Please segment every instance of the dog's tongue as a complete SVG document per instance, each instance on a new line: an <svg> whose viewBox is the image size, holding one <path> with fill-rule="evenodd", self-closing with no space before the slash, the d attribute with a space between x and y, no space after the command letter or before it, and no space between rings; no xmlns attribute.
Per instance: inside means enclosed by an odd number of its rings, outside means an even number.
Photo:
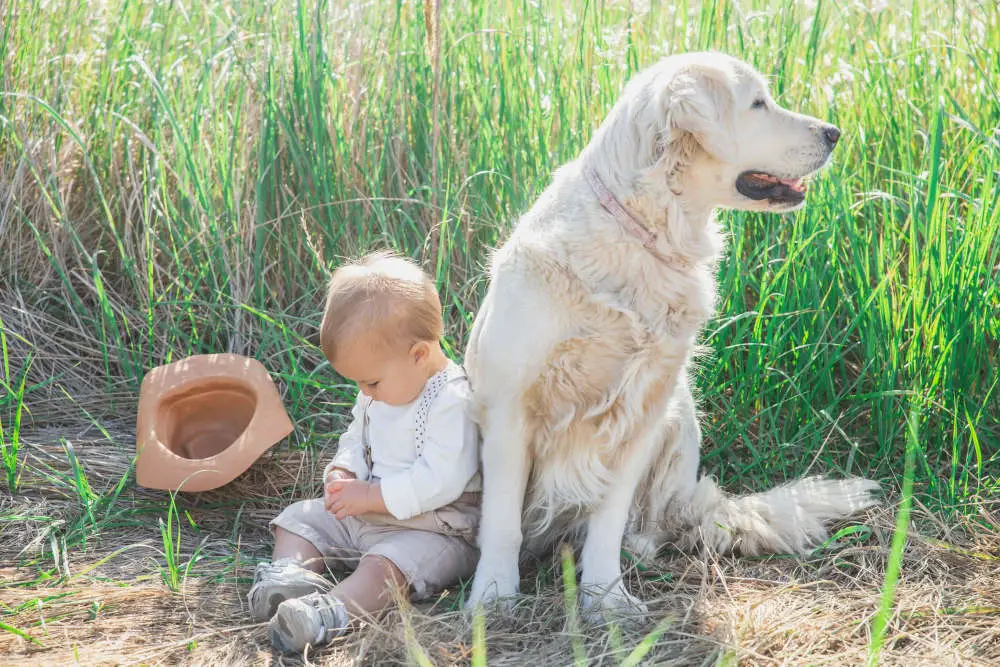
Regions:
<svg viewBox="0 0 1000 667"><path fill-rule="evenodd" d="M797 180L787 179L778 179L779 182L786 185L793 190L800 192L805 192L805 186L801 179Z"/></svg>
<svg viewBox="0 0 1000 667"><path fill-rule="evenodd" d="M782 179L765 173L757 172L752 175L753 178L766 183L777 184L783 184L795 191L800 192L805 192L805 186L801 179Z"/></svg>

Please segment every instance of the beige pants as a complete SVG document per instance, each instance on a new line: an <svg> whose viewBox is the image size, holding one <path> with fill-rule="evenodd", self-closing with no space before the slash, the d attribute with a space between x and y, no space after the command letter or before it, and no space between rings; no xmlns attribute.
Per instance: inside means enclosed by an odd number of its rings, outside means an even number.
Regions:
<svg viewBox="0 0 1000 667"><path fill-rule="evenodd" d="M429 597L473 574L479 557L478 549L474 545L479 516L479 507L472 494L465 494L458 501L444 507L404 520L382 515L365 515L339 520L325 510L323 498L295 502L269 523L273 532L275 525L309 541L327 558L353 569L364 555L374 555L389 559L403 574L412 588L414 600Z"/></svg>

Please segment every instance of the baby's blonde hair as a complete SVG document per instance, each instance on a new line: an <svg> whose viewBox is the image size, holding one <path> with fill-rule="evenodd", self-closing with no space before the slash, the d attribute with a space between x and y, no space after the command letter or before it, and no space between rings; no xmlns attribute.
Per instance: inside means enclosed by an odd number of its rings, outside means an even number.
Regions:
<svg viewBox="0 0 1000 667"><path fill-rule="evenodd" d="M327 359L333 364L339 347L346 341L360 335L368 336L372 346L407 347L419 341L439 342L443 334L442 306L433 281L415 262L386 251L379 251L339 267L334 273L329 283L325 309L320 330L320 346Z"/></svg>

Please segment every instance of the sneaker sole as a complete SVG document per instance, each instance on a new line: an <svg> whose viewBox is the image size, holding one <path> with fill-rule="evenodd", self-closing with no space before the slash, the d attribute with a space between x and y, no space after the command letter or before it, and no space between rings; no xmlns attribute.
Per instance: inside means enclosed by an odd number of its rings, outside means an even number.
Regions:
<svg viewBox="0 0 1000 667"><path fill-rule="evenodd" d="M276 615L272 620L268 630L269 638L274 648L283 653L296 653L305 648L299 649L292 648L285 640L291 638L292 633L284 618ZM306 646L311 645L307 641Z"/></svg>

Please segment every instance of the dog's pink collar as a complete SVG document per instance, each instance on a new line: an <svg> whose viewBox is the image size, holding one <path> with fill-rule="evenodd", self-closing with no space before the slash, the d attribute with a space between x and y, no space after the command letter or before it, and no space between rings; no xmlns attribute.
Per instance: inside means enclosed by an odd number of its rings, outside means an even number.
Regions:
<svg viewBox="0 0 1000 667"><path fill-rule="evenodd" d="M594 169L584 166L582 171L603 208L615 218L627 232L639 240L647 251L663 263L689 269L690 263L687 259L674 254L666 255L657 248L658 235L641 224L617 199L611 191L607 188Z"/></svg>

